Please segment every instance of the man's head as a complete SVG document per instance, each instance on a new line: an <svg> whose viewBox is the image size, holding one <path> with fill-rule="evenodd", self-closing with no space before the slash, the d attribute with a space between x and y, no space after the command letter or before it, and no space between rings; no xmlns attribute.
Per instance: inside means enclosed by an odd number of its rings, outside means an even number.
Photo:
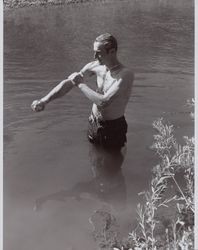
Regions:
<svg viewBox="0 0 198 250"><path fill-rule="evenodd" d="M116 58L117 46L117 41L115 38L115 37L108 33L106 33L97 37L94 43L94 58L98 60L100 63L101 64L106 64L108 61Z"/></svg>

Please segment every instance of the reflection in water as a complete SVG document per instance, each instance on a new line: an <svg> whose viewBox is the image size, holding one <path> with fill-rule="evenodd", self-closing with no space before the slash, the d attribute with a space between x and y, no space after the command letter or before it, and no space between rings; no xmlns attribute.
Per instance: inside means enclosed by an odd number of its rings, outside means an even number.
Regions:
<svg viewBox="0 0 198 250"><path fill-rule="evenodd" d="M124 159L126 148L124 148L120 151L111 150L107 150L97 146L91 144L89 154L92 167L93 179L89 181L84 182L80 182L75 185L70 189L66 190L61 190L57 192L38 198L36 201L34 209L37 210L41 209L43 204L50 200L65 201L69 198L73 198L79 201L83 199L89 199L98 200L107 205L118 211L123 210L126 204L126 189L124 176L123 176L121 167Z"/></svg>

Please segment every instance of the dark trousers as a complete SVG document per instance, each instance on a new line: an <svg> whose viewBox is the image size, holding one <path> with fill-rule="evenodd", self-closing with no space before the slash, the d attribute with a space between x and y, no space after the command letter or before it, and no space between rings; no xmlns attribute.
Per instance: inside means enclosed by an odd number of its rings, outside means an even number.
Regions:
<svg viewBox="0 0 198 250"><path fill-rule="evenodd" d="M88 130L88 138L90 142L103 147L103 148L115 150L120 150L125 144L127 140L126 136L127 130L127 124L124 116L114 120L105 120L107 121L100 120L91 116L89 119Z"/></svg>

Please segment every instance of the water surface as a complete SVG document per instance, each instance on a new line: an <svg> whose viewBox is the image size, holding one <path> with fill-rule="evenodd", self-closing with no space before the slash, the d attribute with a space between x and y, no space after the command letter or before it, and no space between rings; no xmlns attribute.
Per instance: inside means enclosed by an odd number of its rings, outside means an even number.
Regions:
<svg viewBox="0 0 198 250"><path fill-rule="evenodd" d="M190 110L185 106L187 99L193 98L193 53L193 1L175 0L176 1L145 0L143 1L122 1L53 7L28 8L6 11L4 15L4 186L4 250L62 250L71 247L75 250L82 249L96 249L91 233L92 228L88 220L94 210L102 207L104 203L112 206L120 224L123 234L127 233L132 226L136 216L135 211L139 198L137 193L147 188L151 169L158 162L153 153L149 148L153 140L152 122L159 117L163 117L175 126L177 139L181 142L181 135L193 136L193 125L189 115ZM115 171L95 167L104 158L90 146L86 139L87 119L92 105L78 89L74 89L66 96L49 104L44 112L38 113L31 112L30 105L33 100L41 97L70 73L79 69L93 58L92 44L96 36L105 32L110 32L118 38L120 60L135 72L134 87L126 113L128 124L128 135L127 152L123 161L121 170ZM105 186L102 191L100 182Z"/></svg>

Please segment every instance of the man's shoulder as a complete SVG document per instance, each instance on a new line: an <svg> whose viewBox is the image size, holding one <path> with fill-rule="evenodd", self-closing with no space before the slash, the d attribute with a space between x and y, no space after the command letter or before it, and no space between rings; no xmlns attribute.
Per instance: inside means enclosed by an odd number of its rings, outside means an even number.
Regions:
<svg viewBox="0 0 198 250"><path fill-rule="evenodd" d="M129 74L133 75L134 74L132 69L131 69L128 67L124 65L123 66L123 71L126 75L127 74L131 75Z"/></svg>
<svg viewBox="0 0 198 250"><path fill-rule="evenodd" d="M133 80L134 79L134 75L133 71L129 68L125 66L124 65L120 73L122 74L120 75L126 79L130 79Z"/></svg>
<svg viewBox="0 0 198 250"><path fill-rule="evenodd" d="M89 72L92 73L96 73L97 75L97 72L102 70L101 66L97 61L93 61L88 63L82 68L81 72L82 74L89 73Z"/></svg>
<svg viewBox="0 0 198 250"><path fill-rule="evenodd" d="M88 68L92 71L104 70L105 68L105 66L100 64L97 60L95 61L89 62L87 65Z"/></svg>

